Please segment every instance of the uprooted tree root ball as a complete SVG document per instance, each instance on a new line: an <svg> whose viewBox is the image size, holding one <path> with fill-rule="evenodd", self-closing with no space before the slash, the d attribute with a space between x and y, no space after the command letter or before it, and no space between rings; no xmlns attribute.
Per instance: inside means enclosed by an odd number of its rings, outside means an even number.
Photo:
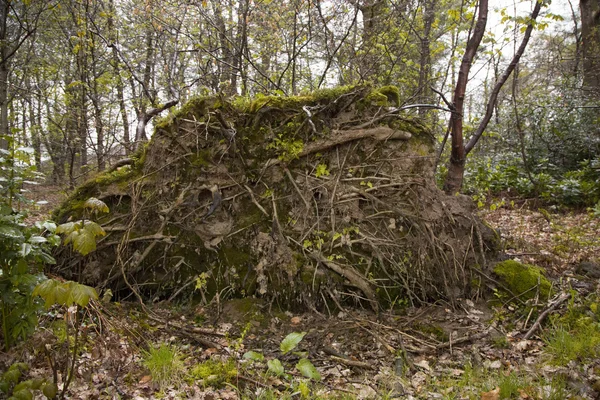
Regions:
<svg viewBox="0 0 600 400"><path fill-rule="evenodd" d="M111 212L99 221L107 232L96 252L83 258L62 249L56 269L63 275L124 295L133 289L144 299L171 299L190 295L205 302L215 297L261 296L283 307L301 306L319 310L353 301L374 309L398 303L418 303L435 298L455 298L477 289L479 274L496 243L495 233L475 217L470 199L463 196L446 196L436 187L433 179L434 141L427 127L393 107L393 90L378 91L367 87L342 87L298 97L259 97L255 99L210 97L193 99L172 115L157 123L152 141L127 162L79 187L55 214L60 221L79 216L82 202L94 196L108 204Z"/></svg>

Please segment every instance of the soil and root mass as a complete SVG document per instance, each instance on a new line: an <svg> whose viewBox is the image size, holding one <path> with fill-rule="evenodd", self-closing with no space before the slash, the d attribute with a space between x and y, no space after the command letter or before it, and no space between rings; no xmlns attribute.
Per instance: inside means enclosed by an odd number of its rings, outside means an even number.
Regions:
<svg viewBox="0 0 600 400"><path fill-rule="evenodd" d="M206 302L214 298L257 296L283 307L305 307L316 310L353 303L376 310L398 303L415 305L437 298L455 299L477 289L497 239L495 233L475 216L471 200L464 196L447 196L434 185L435 141L425 125L397 108L398 88L341 87L298 97L223 98L218 96L193 99L176 112L156 123L153 139L130 159L79 187L54 215L60 222L83 217L83 203L92 196L108 204L111 212L97 220L108 234L97 243L97 251L83 257L62 248L55 271L64 276L124 296L134 291L146 300L194 298Z"/></svg>

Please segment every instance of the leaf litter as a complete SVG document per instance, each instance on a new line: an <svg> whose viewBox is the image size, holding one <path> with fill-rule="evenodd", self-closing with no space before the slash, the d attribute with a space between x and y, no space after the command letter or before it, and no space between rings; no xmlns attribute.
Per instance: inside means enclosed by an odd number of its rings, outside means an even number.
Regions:
<svg viewBox="0 0 600 400"><path fill-rule="evenodd" d="M91 323L85 329L85 346L77 365L76 378L69 391L70 399L101 399L118 398L141 399L215 399L264 398L270 392L276 398L299 392L299 382L308 382L308 398L489 399L595 399L600 395L600 360L572 360L566 365L554 365L548 358L544 333L548 328L547 322L529 339L522 339L536 318L523 318L508 303L492 304L477 295L470 299L460 299L453 305L439 301L429 306L382 312L378 315L363 309L346 309L333 313L293 313L269 312L270 304L259 304L260 312L232 315L223 314L220 305L178 310L163 304L153 306L150 319L136 304L96 303L89 315ZM522 209L499 209L483 215L494 228L501 230L507 256L545 267L558 290L576 288L575 263L600 255L599 221L584 213L552 214L550 223L540 212ZM237 376L226 384L212 386L205 380L187 377L177 386L158 387L142 364L143 350L153 343L168 343L180 349L187 371L208 360L234 361ZM18 358L31 366L28 377L50 377L51 373L38 346L48 345L41 328L33 339L21 344L14 352L0 356L1 365L8 366ZM309 360L322 380L311 382L293 367L305 359ZM285 371L280 377L268 372L267 364L274 359L280 359ZM298 347L282 354L282 340L295 332L290 338ZM247 359L243 355L250 351L263 353L265 359ZM600 290L597 280L592 289L597 295ZM48 316L42 326L48 327L52 321ZM553 312L564 312L564 305ZM545 306L538 303L538 312Z"/></svg>

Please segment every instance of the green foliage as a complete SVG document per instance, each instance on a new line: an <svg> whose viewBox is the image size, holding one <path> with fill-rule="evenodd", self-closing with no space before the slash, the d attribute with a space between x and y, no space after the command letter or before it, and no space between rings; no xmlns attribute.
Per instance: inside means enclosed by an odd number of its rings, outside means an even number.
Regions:
<svg viewBox="0 0 600 400"><path fill-rule="evenodd" d="M267 149L275 149L278 154L278 159L285 162L289 162L298 158L302 151L303 151L304 145L303 141L299 139L295 139L285 138L283 134L279 134L276 138L274 138L273 142L267 145Z"/></svg>
<svg viewBox="0 0 600 400"><path fill-rule="evenodd" d="M552 320L553 328L543 337L546 344L545 352L550 358L552 362L558 365L566 365L571 361L583 361L600 358L600 310L598 297L594 294L587 298L580 298L574 291L568 305L567 312L562 315L555 316Z"/></svg>
<svg viewBox="0 0 600 400"><path fill-rule="evenodd" d="M302 358L296 365L296 369L302 373L306 377L317 381L321 380L321 375L316 369L314 365L306 358Z"/></svg>
<svg viewBox="0 0 600 400"><path fill-rule="evenodd" d="M597 322L589 325L585 325L580 326L576 329L569 329L565 327L558 327L545 337L546 346L545 351L551 358L553 362L559 365L565 365L574 360L581 361L593 359L597 359L600 355L600 327Z"/></svg>
<svg viewBox="0 0 600 400"><path fill-rule="evenodd" d="M526 92L532 99L525 99L538 107L523 105L519 107L519 121L522 127L527 127L522 136L515 134L514 108L509 107L498 117L499 124L491 124L481 145L467 160L463 190L467 193L481 196L505 194L522 197L537 197L549 203L575 207L592 207L600 201L600 140L592 132L597 131L598 117L593 103L588 107L581 107L583 101L578 93L571 90L573 82L566 78L556 82L558 91L552 93Z"/></svg>
<svg viewBox="0 0 600 400"><path fill-rule="evenodd" d="M83 308L87 307L89 300L98 300L98 294L94 288L71 281L62 282L55 279L48 279L36 286L32 294L34 296L39 296L44 300L46 309L56 305L69 308L73 305L77 305Z"/></svg>
<svg viewBox="0 0 600 400"><path fill-rule="evenodd" d="M36 379L20 380L29 368L27 364L21 363L13 363L0 377L0 394L7 396L11 395L13 396L8 398L25 399L32 399L35 391L41 391L49 399L55 398L57 393L57 388L54 383L48 382L44 379Z"/></svg>
<svg viewBox="0 0 600 400"><path fill-rule="evenodd" d="M292 332L286 336L280 344L280 349L283 354L285 354L297 347L297 346L306 334L306 332Z"/></svg>
<svg viewBox="0 0 600 400"><path fill-rule="evenodd" d="M71 244L74 250L85 256L86 255L96 250L96 242L98 237L106 236L106 234L102 227L98 224L89 220L81 220L73 222L69 222L59 225L56 229L56 233L65 235L64 242L65 245ZM105 203L93 197L84 202L83 207L86 213L95 215L101 212L106 213L110 211Z"/></svg>
<svg viewBox="0 0 600 400"><path fill-rule="evenodd" d="M183 356L176 347L164 343L157 347L151 347L148 351L143 351L142 355L143 359L142 363L149 371L154 382L156 382L161 389L170 386L177 386L181 383L186 371L183 360Z"/></svg>
<svg viewBox="0 0 600 400"><path fill-rule="evenodd" d="M16 210L13 206L19 202L24 202L21 192L20 187L26 180L28 170L20 164L26 163L24 159L15 158L18 152L8 153L4 151L0 161L0 215L0 306L2 317L1 323L5 349L9 348L15 341L24 339L32 333L37 323L37 314L40 309L40 303L31 295L35 286L45 278L42 273L43 265L56 263L50 253L52 247L60 244L60 238L54 234L56 226L52 221L39 222L32 226L27 226L24 222L26 213Z"/></svg>

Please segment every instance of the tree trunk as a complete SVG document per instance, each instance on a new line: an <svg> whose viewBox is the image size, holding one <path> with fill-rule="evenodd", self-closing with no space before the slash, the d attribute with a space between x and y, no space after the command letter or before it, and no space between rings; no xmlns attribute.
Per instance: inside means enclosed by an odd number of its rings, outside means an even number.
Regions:
<svg viewBox="0 0 600 400"><path fill-rule="evenodd" d="M582 28L582 47L584 82L584 87L590 90L590 93L596 97L600 97L600 1L596 0L580 0L580 7Z"/></svg>
<svg viewBox="0 0 600 400"><path fill-rule="evenodd" d="M0 149L8 149L8 139L9 135L8 120L8 76L9 78L8 42L7 25L9 9L9 1L3 0L5 1L0 2Z"/></svg>
<svg viewBox="0 0 600 400"><path fill-rule="evenodd" d="M128 116L124 98L124 86L122 78L118 51L116 46L112 46L112 56L111 63L116 82L115 83L119 105L120 114L122 119L123 127L123 145L125 148L125 155L129 154L132 150L130 140ZM115 31L113 15L115 14L114 1L110 0L109 5L109 16L107 19L108 28L112 44L115 43L117 35Z"/></svg>
<svg viewBox="0 0 600 400"><path fill-rule="evenodd" d="M430 77L431 67L431 59L430 42L431 28L435 18L435 1L431 0L427 0L423 5L424 9L423 14L424 12L423 18L424 28L422 36L420 40L421 42L419 80L418 90L420 99L418 103L425 104L429 104L429 94L430 90L428 86ZM424 116L428 110L424 108L419 108L418 112L420 116Z"/></svg>
<svg viewBox="0 0 600 400"><path fill-rule="evenodd" d="M468 41L459 71L453 99L454 111L451 117L452 140L451 143L451 154L450 161L444 187L445 192L451 194L459 192L462 186L466 154L463 142L463 122L464 102L469 73L473 59L485 32L488 12L488 0L480 0L479 5L478 18L472 36Z"/></svg>

